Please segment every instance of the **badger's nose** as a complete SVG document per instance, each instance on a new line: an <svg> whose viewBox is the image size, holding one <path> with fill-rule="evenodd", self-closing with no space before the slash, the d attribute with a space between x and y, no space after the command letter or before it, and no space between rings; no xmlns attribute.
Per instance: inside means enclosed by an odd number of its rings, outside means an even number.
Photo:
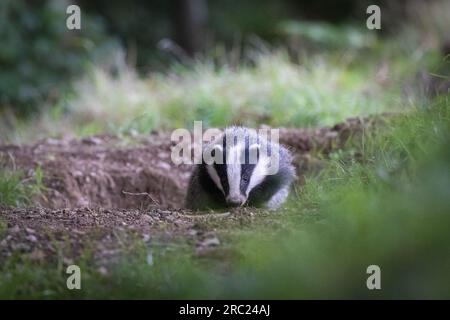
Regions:
<svg viewBox="0 0 450 320"><path fill-rule="evenodd" d="M241 196L228 196L226 199L227 204L232 207L237 207L241 206L245 202L245 198Z"/></svg>

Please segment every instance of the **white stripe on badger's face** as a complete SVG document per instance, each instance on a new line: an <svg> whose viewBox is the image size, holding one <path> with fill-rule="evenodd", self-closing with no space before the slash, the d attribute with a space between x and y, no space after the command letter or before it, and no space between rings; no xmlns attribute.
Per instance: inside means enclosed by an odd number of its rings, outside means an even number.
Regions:
<svg viewBox="0 0 450 320"><path fill-rule="evenodd" d="M256 186L262 182L267 175L268 171L268 167L270 163L270 158L265 156L262 157L261 156L253 171L246 191L247 198L249 194L252 189Z"/></svg>
<svg viewBox="0 0 450 320"><path fill-rule="evenodd" d="M223 194L225 194L224 190L219 177L216 170L213 165L207 165L206 167L209 175L218 188L222 191Z"/></svg>
<svg viewBox="0 0 450 320"><path fill-rule="evenodd" d="M227 175L229 187L229 196L232 198L240 198L241 196L240 188L241 174L241 156L242 146L238 144L231 147L227 150L227 157L226 161L227 167Z"/></svg>

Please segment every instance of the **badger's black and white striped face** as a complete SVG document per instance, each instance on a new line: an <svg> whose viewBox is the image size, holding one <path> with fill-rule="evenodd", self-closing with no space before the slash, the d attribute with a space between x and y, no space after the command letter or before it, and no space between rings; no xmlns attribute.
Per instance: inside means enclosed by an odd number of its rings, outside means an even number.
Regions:
<svg viewBox="0 0 450 320"><path fill-rule="evenodd" d="M217 161L206 165L207 172L210 177L219 190L223 193L227 205L235 207L244 205L245 204L252 189L264 181L268 173L268 165L270 160L266 152L261 152L261 146L257 143L250 144L248 140L237 143L227 143L227 139L223 139L223 143L212 146L211 156Z"/></svg>

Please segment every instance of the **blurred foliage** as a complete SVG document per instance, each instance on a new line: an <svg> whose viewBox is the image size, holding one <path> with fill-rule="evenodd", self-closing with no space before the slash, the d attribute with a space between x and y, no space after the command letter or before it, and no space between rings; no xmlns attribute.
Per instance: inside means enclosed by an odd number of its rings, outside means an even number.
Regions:
<svg viewBox="0 0 450 320"><path fill-rule="evenodd" d="M276 1L272 0L245 0L237 2L218 0L197 0L204 4L207 9L206 31L201 36L206 43L206 53L215 48L218 44L223 44L228 48L239 47L248 42L259 41L274 43L283 41L286 36L277 29L278 23L288 20L332 21L334 23L345 23L351 20L365 21L365 9L364 4L369 1L345 0L337 2L333 0L317 0L313 2L289 0ZM90 14L103 17L109 34L120 38L122 44L128 53L128 59L141 71L160 70L174 59L178 59L183 53L183 49L175 54L171 49L167 52L161 50L160 41L168 38L180 46L176 28L177 13L182 9L180 3L189 1L139 0L120 1L114 2L106 0L78 0L79 5ZM330 37L339 32L334 30ZM197 52L201 55L205 52Z"/></svg>
<svg viewBox="0 0 450 320"><path fill-rule="evenodd" d="M238 7L235 2L216 0L208 1L208 5L210 12L209 26L212 31L211 37L217 41L235 45L252 37L257 37L267 41L273 41L281 37L276 29L276 25L282 20L298 16L299 12L294 1L251 0L240 1Z"/></svg>
<svg viewBox="0 0 450 320"><path fill-rule="evenodd" d="M84 12L94 16L102 18L105 26L105 30L111 36L118 38L120 44L127 52L127 59L130 64L142 71L147 71L151 68L161 69L162 65L167 65L168 59L158 49L157 43L164 38L174 38L175 36L172 24L173 22L173 1L155 0L151 1L141 0L120 1L98 0L94 1L88 0L77 1Z"/></svg>
<svg viewBox="0 0 450 320"><path fill-rule="evenodd" d="M39 0L35 1L17 0L5 0L0 2L0 37L1 41L0 58L0 112L5 109L13 109L16 114L26 114L49 105L62 105L61 96L72 88L72 82L87 71L86 66L93 61L95 65L106 64L105 60L113 60L122 54L127 64L135 67L141 75L148 71L165 71L181 61L184 65L182 49L177 51L177 35L174 27L179 1L150 1L138 0L115 2L100 0L93 1L81 0L75 1L82 8L82 31L67 30L66 24L68 0ZM377 35L383 35L386 28L394 32L406 28L405 38L415 38L408 50L418 49L418 44L423 42L426 47L441 47L444 54L448 53L448 21L445 11L449 5L437 0L431 1L426 5L415 0L396 3L380 1L383 6L383 32L369 32L364 29L365 9L368 1L347 0L336 3L330 0L318 0L313 3L290 0L279 1L263 0L246 0L238 3L218 0L207 1L208 13L207 30L204 37L208 45L199 55L220 59L228 53L235 56L234 61L245 60L244 50L249 43L261 47L282 42L295 52L312 47L320 50L355 50L372 48L384 39L377 39ZM415 27L404 27L406 21L416 23ZM117 75L118 69L109 72L113 76ZM396 24L400 19L403 23L395 28Z"/></svg>
<svg viewBox="0 0 450 320"><path fill-rule="evenodd" d="M132 0L124 2L113 2L106 0L78 0L79 5L90 14L103 17L109 34L119 38L122 46L126 49L128 55L127 60L141 72L146 72L150 70L162 70L175 61L182 59L186 52L180 46L176 28L177 13L180 9L179 4L183 1L145 0ZM206 31L201 35L206 44L206 51L213 49L216 45L225 43L227 47L239 46L250 38L256 36L265 40L274 40L281 36L274 27L281 20L295 16L295 8L292 4L296 1L250 0L240 1L238 5L234 2L218 0L203 1L207 9ZM170 40L169 48L165 48L164 40Z"/></svg>
<svg viewBox="0 0 450 320"><path fill-rule="evenodd" d="M88 135L106 133L125 135L146 134L152 130L183 127L191 128L195 120L202 120L205 127L223 127L234 123L252 127L261 125L302 127L332 125L349 117L405 109L404 100L415 101L415 91L403 94L404 82L416 74L422 63L415 57L405 57L395 52L382 65L376 55L359 56L350 51L337 51L309 57L294 57L285 50L260 49L246 51L246 59L252 64L233 63L233 57L224 57L219 66L209 58L188 67L176 63L166 72L155 72L146 77L142 77L122 60L116 67L118 71L115 76L101 68L95 68L74 85L75 96L63 101L48 112L35 119L31 127L18 119L8 120L16 127L14 131L0 129L0 135L4 140L17 143L34 141L47 136Z"/></svg>
<svg viewBox="0 0 450 320"><path fill-rule="evenodd" d="M300 45L308 44L317 46L321 48L326 48L333 49L345 47L355 50L372 47L377 41L376 32L373 32L361 26L346 25L340 26L322 22L317 22L313 23L309 22L293 21L285 21L279 24L280 32L286 35L294 41L304 42Z"/></svg>
<svg viewBox="0 0 450 320"><path fill-rule="evenodd" d="M94 51L98 51L106 41L101 22L82 14L82 30L68 30L66 26L66 15L67 1L42 0L38 1L12 0L3 0L0 4L0 37L1 41L0 60L0 108L11 107L17 112L25 114L35 110L45 102L54 102L60 95L63 89L67 89L72 79L82 73L87 61L94 57Z"/></svg>

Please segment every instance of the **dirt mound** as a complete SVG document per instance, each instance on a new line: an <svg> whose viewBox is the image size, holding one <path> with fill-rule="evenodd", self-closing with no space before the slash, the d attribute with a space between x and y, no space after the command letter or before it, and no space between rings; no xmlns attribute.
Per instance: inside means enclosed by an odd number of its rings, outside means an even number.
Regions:
<svg viewBox="0 0 450 320"><path fill-rule="evenodd" d="M44 173L46 190L37 202L44 207L53 208L95 207L112 208L146 208L155 206L161 208L181 208L192 165L175 165L171 159L171 147L176 144L171 141L169 133L153 133L148 136L125 141L113 136L98 136L81 139L61 140L47 139L35 145L29 146L18 146L14 145L0 146L0 164L10 169L21 169L30 177L37 167L41 167ZM315 150L324 154L342 146L352 134L360 132L371 123L364 119L354 118L330 128L306 129L280 129L280 142L288 146L295 154L295 162L300 176L311 167L311 158L308 154Z"/></svg>
<svg viewBox="0 0 450 320"><path fill-rule="evenodd" d="M183 193L189 173L189 169L186 165L174 166L170 158L170 137L154 134L143 140L139 141L139 145L128 145L117 138L107 136L86 138L81 140L59 140L47 139L33 146L6 146L0 147L0 158L4 165L22 170L31 175L37 166L41 167L44 173L46 189L44 196L38 200L41 205L52 208L95 206L100 206L108 208L139 208L143 206L156 205L163 207L178 206L182 201Z"/></svg>

